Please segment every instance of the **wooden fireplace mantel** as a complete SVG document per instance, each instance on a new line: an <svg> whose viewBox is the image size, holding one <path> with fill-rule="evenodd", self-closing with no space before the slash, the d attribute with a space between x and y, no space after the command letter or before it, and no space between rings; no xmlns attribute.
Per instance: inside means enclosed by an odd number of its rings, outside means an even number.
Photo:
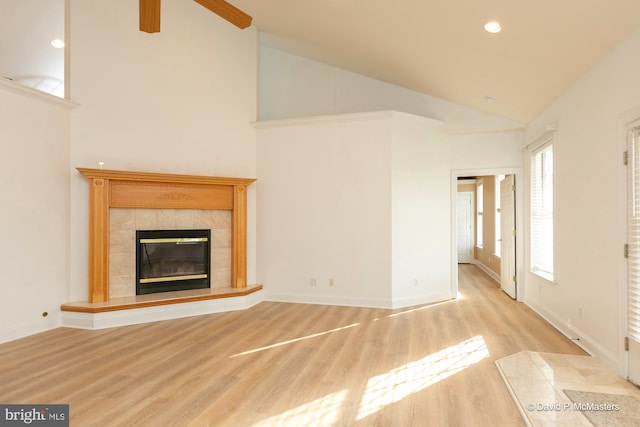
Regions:
<svg viewBox="0 0 640 427"><path fill-rule="evenodd" d="M231 286L235 288L243 288L247 286L246 270L247 264L246 249L247 227L246 223L247 205L246 189L256 179L246 178L234 178L123 171L99 169L77 168L79 172L89 180L89 268L88 301L92 303L106 302L109 298L108 274L109 270L109 208L185 209L220 209L232 211L232 249Z"/></svg>

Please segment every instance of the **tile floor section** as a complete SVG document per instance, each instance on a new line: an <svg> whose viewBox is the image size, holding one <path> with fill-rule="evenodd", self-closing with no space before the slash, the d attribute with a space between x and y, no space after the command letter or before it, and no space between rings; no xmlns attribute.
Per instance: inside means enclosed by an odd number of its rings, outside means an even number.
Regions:
<svg viewBox="0 0 640 427"><path fill-rule="evenodd" d="M594 357L523 351L496 361L496 365L527 424L531 426L593 426L580 411L574 410L572 402L562 390L568 389L604 393L630 395L640 400L640 390L611 371Z"/></svg>

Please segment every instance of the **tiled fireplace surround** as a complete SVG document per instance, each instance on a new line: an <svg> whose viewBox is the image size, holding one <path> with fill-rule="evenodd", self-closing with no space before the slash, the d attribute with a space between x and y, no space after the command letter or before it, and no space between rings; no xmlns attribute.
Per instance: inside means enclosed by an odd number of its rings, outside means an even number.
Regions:
<svg viewBox="0 0 640 427"><path fill-rule="evenodd" d="M225 307L239 308L258 301L256 292L262 289L261 285L247 286L246 257L246 234L247 188L256 179L200 176L77 168L89 180L89 259L88 302L62 304L63 319L80 327L98 328L128 323L119 314L117 320L111 321L99 317L120 310L138 311L130 315L131 323L171 317L171 311L178 317L221 310L212 306L219 298L246 297L250 300L226 303ZM174 229L211 229L211 289L162 293L135 296L135 230L151 230ZM165 309L163 314L148 315L148 310L172 304L176 308ZM189 308L181 307L193 303L201 305Z"/></svg>
<svg viewBox="0 0 640 427"><path fill-rule="evenodd" d="M113 208L110 211L109 274L109 298L115 298L132 296L136 295L136 247L135 236L136 230L211 229L211 263L210 280L211 288L217 289L230 287L231 279L232 248L231 241L231 210L160 209L135 209Z"/></svg>

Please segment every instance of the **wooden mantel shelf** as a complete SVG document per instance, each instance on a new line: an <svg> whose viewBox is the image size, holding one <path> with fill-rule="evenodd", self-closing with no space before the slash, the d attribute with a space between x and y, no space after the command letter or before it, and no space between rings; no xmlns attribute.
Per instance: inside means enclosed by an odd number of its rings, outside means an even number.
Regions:
<svg viewBox="0 0 640 427"><path fill-rule="evenodd" d="M213 177L214 176L187 175L160 173L143 172L85 168L76 168L82 175L90 179L107 179L124 181L139 182L173 183L190 184L219 185L242 185L247 186L256 181L254 178Z"/></svg>
<svg viewBox="0 0 640 427"><path fill-rule="evenodd" d="M88 303L103 303L109 301L109 208L182 209L232 210L232 239L231 288L246 288L247 284L246 263L247 215L247 198L246 189L256 179L141 172L83 168L76 169L89 180L89 264Z"/></svg>

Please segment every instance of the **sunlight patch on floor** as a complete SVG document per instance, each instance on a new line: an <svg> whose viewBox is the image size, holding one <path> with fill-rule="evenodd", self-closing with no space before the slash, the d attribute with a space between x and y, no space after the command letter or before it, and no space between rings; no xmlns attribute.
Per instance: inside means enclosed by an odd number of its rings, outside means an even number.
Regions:
<svg viewBox="0 0 640 427"><path fill-rule="evenodd" d="M399 367L381 375L370 378L363 396L359 410L357 420L361 420L370 415L375 413L388 405L399 401L404 398L463 370L489 356L489 351L482 336L477 336L418 360Z"/></svg>
<svg viewBox="0 0 640 427"><path fill-rule="evenodd" d="M341 407L343 401L348 391L344 390L339 392L333 393L303 405L297 407L253 425L255 427L280 427L289 426L293 427L308 426L333 426L338 425Z"/></svg>
<svg viewBox="0 0 640 427"><path fill-rule="evenodd" d="M298 342L305 340L314 338L336 332L355 327L359 325L359 323L355 323L347 326L337 328L330 330L293 339L266 346L243 352L230 356L232 358L247 355L274 348Z"/></svg>

